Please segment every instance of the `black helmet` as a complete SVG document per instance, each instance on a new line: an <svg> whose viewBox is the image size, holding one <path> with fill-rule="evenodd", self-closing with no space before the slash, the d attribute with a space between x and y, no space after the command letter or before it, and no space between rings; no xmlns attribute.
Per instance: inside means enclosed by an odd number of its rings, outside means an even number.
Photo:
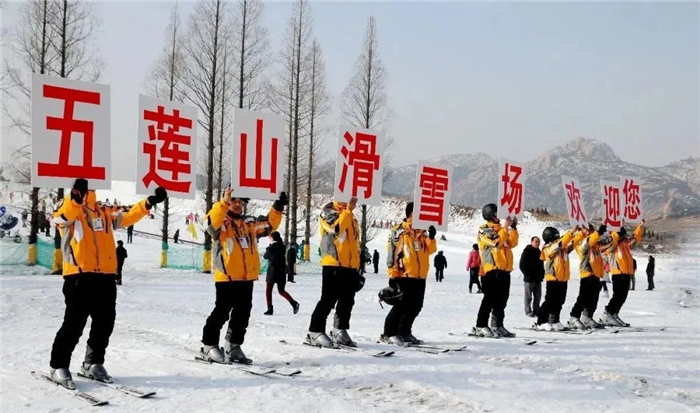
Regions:
<svg viewBox="0 0 700 413"><path fill-rule="evenodd" d="M355 292L358 292L364 287L365 281L366 280L364 276L358 272L357 274L357 278L355 288Z"/></svg>
<svg viewBox="0 0 700 413"><path fill-rule="evenodd" d="M401 299L402 299L403 293L398 285L394 283L390 283L391 286L381 289L378 295L380 301L392 306L398 304Z"/></svg>
<svg viewBox="0 0 700 413"><path fill-rule="evenodd" d="M497 215L497 205L492 203L485 205L482 210L482 217L487 221L492 221Z"/></svg>
<svg viewBox="0 0 700 413"><path fill-rule="evenodd" d="M559 232L556 228L550 227L546 227L543 231L542 235L542 239L543 239L545 243L550 243L560 238L560 236Z"/></svg>

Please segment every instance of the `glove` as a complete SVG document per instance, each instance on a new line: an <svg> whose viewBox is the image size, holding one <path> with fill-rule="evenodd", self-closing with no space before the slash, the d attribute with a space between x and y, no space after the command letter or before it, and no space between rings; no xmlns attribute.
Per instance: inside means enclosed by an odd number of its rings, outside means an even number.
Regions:
<svg viewBox="0 0 700 413"><path fill-rule="evenodd" d="M618 232L618 235L622 238L626 236L627 233L625 228L623 227L622 226Z"/></svg>
<svg viewBox="0 0 700 413"><path fill-rule="evenodd" d="M279 212L283 212L285 206L289 204L289 199L286 193L287 192L282 191L280 194L279 198L273 204L273 208Z"/></svg>
<svg viewBox="0 0 700 413"><path fill-rule="evenodd" d="M515 230L516 228L517 230L517 226L518 222L517 217L513 217L513 219L511 223L511 228Z"/></svg>
<svg viewBox="0 0 700 413"><path fill-rule="evenodd" d="M436 234L436 230L434 226L431 225L428 230L428 236L431 240L435 238Z"/></svg>
<svg viewBox="0 0 700 413"><path fill-rule="evenodd" d="M78 178L75 182L71 191L71 199L77 203L82 204L84 196L85 196L88 190L88 182L86 179Z"/></svg>
<svg viewBox="0 0 700 413"><path fill-rule="evenodd" d="M598 229L597 231L600 236L601 234L601 236L607 232L607 226L603 224L601 224Z"/></svg>
<svg viewBox="0 0 700 413"><path fill-rule="evenodd" d="M147 201L149 208L162 202L167 198L167 192L164 188L160 187L159 187L155 189L155 194L147 198Z"/></svg>

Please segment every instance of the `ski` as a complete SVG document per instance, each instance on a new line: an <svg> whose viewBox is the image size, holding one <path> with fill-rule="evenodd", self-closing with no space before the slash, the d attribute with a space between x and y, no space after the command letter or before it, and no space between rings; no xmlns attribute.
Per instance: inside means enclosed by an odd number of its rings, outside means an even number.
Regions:
<svg viewBox="0 0 700 413"><path fill-rule="evenodd" d="M144 391L137 388L116 383L109 383L100 381L88 376L87 376L79 372L74 374L84 379L89 380L96 383L101 385L115 390L129 395L134 397L141 398L147 398L155 395L157 393L154 391Z"/></svg>
<svg viewBox="0 0 700 413"><path fill-rule="evenodd" d="M564 330L560 331L552 330L551 331L537 330L533 328L529 328L515 327L516 329L521 330L532 331L538 333L547 333L562 334L581 335L585 335L592 334L594 330Z"/></svg>
<svg viewBox="0 0 700 413"><path fill-rule="evenodd" d="M406 347L411 348L424 349L443 352L457 352L464 351L468 348L466 345L454 347L436 345L422 344L410 344Z"/></svg>
<svg viewBox="0 0 700 413"><path fill-rule="evenodd" d="M347 349L352 351L363 352L369 354L374 357L389 357L395 354L395 352L393 351L382 351L376 352L376 351L363 348L355 346L348 346L340 344L339 343L340 348L345 349Z"/></svg>
<svg viewBox="0 0 700 413"><path fill-rule="evenodd" d="M603 330L613 334L629 332L663 332L668 328L666 327L655 328L651 327L614 327L609 329Z"/></svg>
<svg viewBox="0 0 700 413"><path fill-rule="evenodd" d="M47 381L52 384L56 385L58 388L62 389L78 399L92 406L103 406L109 404L109 401L100 399L88 393L81 391L77 389L69 389L61 385L55 381L48 375L43 373L32 371L32 376L38 379Z"/></svg>
<svg viewBox="0 0 700 413"><path fill-rule="evenodd" d="M453 333L449 333L449 335L456 336L462 336L466 335L466 336L478 338L483 339L497 339L502 338L500 337L485 337L477 334L471 333L465 333L461 334ZM526 345L533 345L537 343L537 340L527 339L522 339L522 343ZM515 337L501 337L503 338L508 339L515 338Z"/></svg>
<svg viewBox="0 0 700 413"><path fill-rule="evenodd" d="M380 358L384 357L388 357L394 354L394 352L385 352L387 351L374 352L370 350L362 349L355 347L344 346L332 347L327 347L317 346L304 342L300 344L289 342L285 340L280 340L280 343L288 345L299 346L305 346L313 348L349 353L356 352L360 352L365 353L370 356Z"/></svg>
<svg viewBox="0 0 700 413"><path fill-rule="evenodd" d="M200 356L195 356L194 361L199 363L213 365L218 365L241 371L255 375L270 378L269 375L275 373L276 369L267 368L244 364L234 363L218 363L204 358Z"/></svg>

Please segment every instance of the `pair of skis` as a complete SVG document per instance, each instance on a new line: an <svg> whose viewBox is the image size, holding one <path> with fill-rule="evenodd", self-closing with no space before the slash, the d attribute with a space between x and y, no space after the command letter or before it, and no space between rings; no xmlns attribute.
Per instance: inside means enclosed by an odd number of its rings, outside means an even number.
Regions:
<svg viewBox="0 0 700 413"><path fill-rule="evenodd" d="M218 363L205 358L201 356L195 356L194 361L202 364L215 365L219 365L228 368L268 378L273 377L273 375L288 377L293 377L302 373L301 369L293 368L273 368L249 364L233 363Z"/></svg>
<svg viewBox="0 0 700 413"><path fill-rule="evenodd" d="M533 339L529 339L525 338L516 340L516 336L507 337L505 336L501 337L499 336L489 337L485 337L481 335L470 332L468 333L464 333L460 334L456 333L448 333L449 335L454 336L464 336L464 335L481 339L493 339L497 340L500 339L504 339L507 341L516 341L521 343L525 345L535 345L538 341ZM550 343L550 341L546 341L546 343ZM552 343L555 341L551 341Z"/></svg>
<svg viewBox="0 0 700 413"><path fill-rule="evenodd" d="M336 347L327 347L317 346L307 343L308 342L296 343L290 342L286 340L280 340L280 343L287 345L298 346L307 346L307 347L324 349L334 351L349 353L361 353L366 354L369 356L378 358L389 357L396 353L393 351L378 351L380 352L359 347L348 346L342 345L336 345Z"/></svg>
<svg viewBox="0 0 700 413"><path fill-rule="evenodd" d="M47 374L40 372L32 371L31 373L33 377L53 384L75 397L79 400L92 406L103 406L109 404L108 400L101 399L89 393L77 389L69 389L56 382ZM149 398L157 393L153 391L144 391L135 387L128 386L117 383L108 383L96 380L93 379L78 372L76 376L86 379L112 389L137 398Z"/></svg>

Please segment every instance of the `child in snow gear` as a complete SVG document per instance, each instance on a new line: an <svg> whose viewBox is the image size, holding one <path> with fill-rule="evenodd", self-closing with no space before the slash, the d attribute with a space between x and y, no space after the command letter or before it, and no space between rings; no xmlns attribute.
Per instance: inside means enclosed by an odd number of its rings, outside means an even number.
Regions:
<svg viewBox="0 0 700 413"><path fill-rule="evenodd" d="M311 345L326 347L334 347L340 344L350 346L356 345L347 332L349 326L355 295L358 285L360 262L360 251L358 239L359 234L358 225L353 213L357 203L357 197L352 197L348 203L334 201L324 206L319 217L320 244L322 273L322 288L321 297L312 315L306 340ZM327 317L335 306L334 326L331 340L325 332Z"/></svg>
<svg viewBox="0 0 700 413"><path fill-rule="evenodd" d="M388 263L388 273L392 281L403 292L403 296L392 308L385 320L384 331L381 337L382 341L394 344L420 344L423 343L412 334L412 327L423 306L425 293L426 281L430 266L429 256L437 251L436 230L432 225L427 231L414 229L412 225L413 202L409 202L406 208L406 217L402 223L392 228L387 245Z"/></svg>
<svg viewBox="0 0 700 413"><path fill-rule="evenodd" d="M379 269L377 268L379 267L380 255L376 249L374 251L372 260L374 268L374 273L377 274L378 274Z"/></svg>
<svg viewBox="0 0 700 413"><path fill-rule="evenodd" d="M541 252L539 248L540 240L537 236L531 238L531 244L527 245L523 251L519 263L519 267L524 277L524 306L525 314L530 317L536 317L539 311L541 298L541 289L544 278L544 264L541 258Z"/></svg>
<svg viewBox="0 0 700 413"><path fill-rule="evenodd" d="M279 232L275 231L270 234L271 242L264 253L263 258L268 260L267 274L266 279L266 293L267 311L263 314L268 315L273 315L272 295L272 291L275 284L277 284L279 294L287 300L292 306L295 315L299 309L299 303L294 300L285 290L286 277L285 270L285 247Z"/></svg>
<svg viewBox="0 0 700 413"><path fill-rule="evenodd" d="M596 232L593 226L589 225L576 233L574 240L574 247L580 259L579 271L580 277L580 285L579 294L570 314L569 327L573 329L579 329L598 328L602 327L594 319L594 315L597 305L599 296L600 282L604 275L604 262L600 248L609 246L613 239L607 233L607 226L601 225Z"/></svg>
<svg viewBox="0 0 700 413"><path fill-rule="evenodd" d="M562 331L566 329L560 321L560 313L566 298L567 286L570 275L569 253L573 250L573 232L577 231L578 227L566 232L561 237L558 230L552 227L548 227L543 230L542 238L545 243L541 253L541 258L544 262L546 286L546 293L544 302L540 308L537 321L533 327L538 330L551 331Z"/></svg>
<svg viewBox="0 0 700 413"><path fill-rule="evenodd" d="M655 288L653 279L655 274L655 259L653 256L649 256L649 259L648 264L646 268L646 272L648 281L648 286L647 291L651 291Z"/></svg>
<svg viewBox="0 0 700 413"><path fill-rule="evenodd" d="M481 261L479 253L479 248L478 244L473 244L473 249L470 253L468 259L466 268L469 273L470 277L469 288L469 292L472 293L472 287L475 283L478 289L477 294L482 293L481 284L479 280L482 267L481 266Z"/></svg>
<svg viewBox="0 0 700 413"><path fill-rule="evenodd" d="M434 265L436 272L436 282L441 282L444 278L444 269L447 268L447 262L445 256L443 255L443 251L439 251L437 255L435 256L434 261Z"/></svg>
<svg viewBox="0 0 700 413"><path fill-rule="evenodd" d="M497 336L510 337L515 336L503 326L505 315L504 311L509 297L510 281L510 274L513 268L513 257L512 248L517 246L519 237L517 229L517 218L506 218L505 225L501 226L500 221L496 215L497 209L496 204L486 204L482 210L482 215L486 222L479 228L478 241L481 261L484 271L482 279L482 287L484 295L478 313L476 325L473 329L473 333L485 337L492 337ZM491 329L487 324L491 314Z"/></svg>
<svg viewBox="0 0 700 413"><path fill-rule="evenodd" d="M125 259L128 257L127 250L123 246L123 241L119 240L118 242L118 246L116 249L117 262L117 266L116 285L122 285L122 271Z"/></svg>
<svg viewBox="0 0 700 413"><path fill-rule="evenodd" d="M289 201L285 192L281 193L278 200L274 202L267 216L254 217L242 214L248 199L232 197L232 190L227 188L221 201L216 203L206 217L207 229L212 238L212 258L216 295L215 307L207 320L203 330L201 353L203 357L213 362L222 363L235 362L249 364L253 362L246 357L241 348L244 341L252 307L252 298L254 283L259 277L260 263L257 245L259 238L270 235L280 224L284 208ZM226 334L223 354L219 346L220 330L231 317Z"/></svg>
<svg viewBox="0 0 700 413"><path fill-rule="evenodd" d="M93 318L84 361L81 367L81 373L96 380L111 382L111 378L103 366L105 353L114 326L116 301L116 289L115 278L118 264L114 242L114 230L132 225L147 215L152 206L165 200L167 193L163 188L156 189L155 194L137 204L124 213L98 202L94 190L89 190L88 180L77 178L70 193L62 201L54 215L54 220L61 233L63 260L62 274L64 279L63 290L66 306L63 323L56 335L51 352L50 377L59 384L70 389L75 388L69 369L72 353L81 336L88 317Z"/></svg>
<svg viewBox="0 0 700 413"><path fill-rule="evenodd" d="M612 276L613 290L613 295L605 309L602 320L602 324L614 326L629 326L619 316L619 312L626 300L629 290L631 274L633 273L634 267L631 249L635 242L641 242L644 229L645 220L643 220L634 231L630 238L623 226L618 232L612 232L612 242L609 248L603 252L608 256Z"/></svg>

